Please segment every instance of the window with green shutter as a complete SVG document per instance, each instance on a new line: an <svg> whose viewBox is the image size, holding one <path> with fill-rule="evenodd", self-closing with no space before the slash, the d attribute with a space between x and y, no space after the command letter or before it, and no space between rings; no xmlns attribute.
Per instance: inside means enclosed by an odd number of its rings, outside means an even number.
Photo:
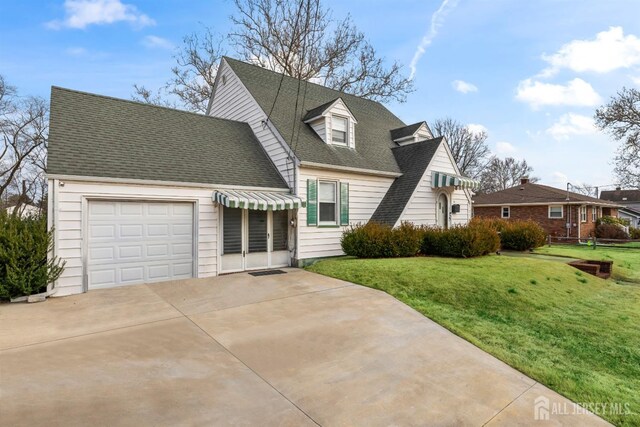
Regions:
<svg viewBox="0 0 640 427"><path fill-rule="evenodd" d="M340 183L340 225L349 225L349 183Z"/></svg>
<svg viewBox="0 0 640 427"><path fill-rule="evenodd" d="M318 222L317 221L317 180L307 179L307 226L316 226Z"/></svg>

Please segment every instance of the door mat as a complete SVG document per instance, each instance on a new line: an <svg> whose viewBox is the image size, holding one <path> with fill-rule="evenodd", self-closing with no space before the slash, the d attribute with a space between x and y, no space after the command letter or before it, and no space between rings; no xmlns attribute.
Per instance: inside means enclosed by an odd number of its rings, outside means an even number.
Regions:
<svg viewBox="0 0 640 427"><path fill-rule="evenodd" d="M255 277L273 275L282 274L286 274L286 272L281 270L267 270L265 271L251 272L247 274L254 276Z"/></svg>

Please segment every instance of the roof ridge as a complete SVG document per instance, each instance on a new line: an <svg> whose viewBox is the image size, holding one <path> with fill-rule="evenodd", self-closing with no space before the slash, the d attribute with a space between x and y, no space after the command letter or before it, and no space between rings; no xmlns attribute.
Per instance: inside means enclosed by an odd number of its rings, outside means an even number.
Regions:
<svg viewBox="0 0 640 427"><path fill-rule="evenodd" d="M140 106L165 110L191 115L198 117L244 124L248 124L246 122L217 117L191 111L159 105L128 99L115 97L116 96L105 95L73 89L52 85L51 87L52 91L56 90L99 98L112 100L122 102L124 102Z"/></svg>
<svg viewBox="0 0 640 427"><path fill-rule="evenodd" d="M329 87L324 85L307 80L299 79L289 75L268 69L259 65L233 58L225 55L221 58L229 60L233 62L244 64L258 69L262 71L269 72L287 78L298 81L299 80L311 85L317 86L349 97L353 97L359 99L372 103L378 104L385 108L385 109L395 116L391 111L387 109L385 105L378 101L376 101L366 98L335 89ZM336 97L340 99L340 96Z"/></svg>

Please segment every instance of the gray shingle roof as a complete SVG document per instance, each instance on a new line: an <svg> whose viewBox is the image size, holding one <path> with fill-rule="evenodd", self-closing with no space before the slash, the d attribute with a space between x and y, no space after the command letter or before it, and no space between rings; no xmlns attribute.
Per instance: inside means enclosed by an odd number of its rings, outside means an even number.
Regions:
<svg viewBox="0 0 640 427"><path fill-rule="evenodd" d="M424 123L426 126L426 122L422 121L414 124L409 125L399 128L390 130L392 140L396 140L413 135Z"/></svg>
<svg viewBox="0 0 640 427"><path fill-rule="evenodd" d="M317 117L324 113L333 103L339 99L340 98L336 98L332 100L312 109L308 110L302 119L304 121Z"/></svg>
<svg viewBox="0 0 640 427"><path fill-rule="evenodd" d="M623 190L601 191L600 199L612 201L638 202L640 202L640 189L636 190Z"/></svg>
<svg viewBox="0 0 640 427"><path fill-rule="evenodd" d="M226 185L286 188L286 184L264 152L248 124L135 102L53 87L51 97L48 174L168 181Z"/></svg>
<svg viewBox="0 0 640 427"><path fill-rule="evenodd" d="M561 204L579 202L583 202L588 204L607 205L616 205L613 203L604 201L591 197L553 187L531 183L527 183L492 193L477 195L473 197L474 206L502 204L514 205L518 204L523 205L534 203L540 203Z"/></svg>
<svg viewBox="0 0 640 427"><path fill-rule="evenodd" d="M371 221L387 224L393 226L400 217L405 207L414 192L439 146L440 146L444 138L440 137L433 139L419 142L395 148L392 151L398 164L403 172L402 176L396 178L380 204L372 216Z"/></svg>
<svg viewBox="0 0 640 427"><path fill-rule="evenodd" d="M399 173L400 170L390 149L397 146L390 137L390 130L406 126L401 120L379 103L327 88L317 84L301 82L296 79L249 64L225 56L227 62L264 111L268 114L274 102L279 84L282 78L281 89L270 118L276 128L300 160L324 164ZM341 97L358 121L355 131L356 148L352 149L324 143L309 125L302 123L308 107L315 108L335 100ZM298 98L298 111L293 110Z"/></svg>

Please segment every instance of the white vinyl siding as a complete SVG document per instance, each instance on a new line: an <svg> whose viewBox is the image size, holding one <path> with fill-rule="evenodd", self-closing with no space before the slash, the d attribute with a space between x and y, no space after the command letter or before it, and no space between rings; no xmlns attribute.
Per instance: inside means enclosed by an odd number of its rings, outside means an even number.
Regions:
<svg viewBox="0 0 640 427"><path fill-rule="evenodd" d="M50 197L55 197L54 204L58 207L51 225L55 227L56 241L55 254L67 262L63 275L56 281L56 297L83 292L83 252L86 248L85 236L88 216L84 214L91 200L165 201L194 203L196 207L194 215L196 234L197 277L217 276L217 223L218 213L211 199L213 188L203 188L177 187L155 185L125 184L104 183L64 180L64 186L58 185L55 190L50 180ZM52 206L50 211L56 208Z"/></svg>
<svg viewBox="0 0 640 427"><path fill-rule="evenodd" d="M326 122L325 118L322 118L310 123L310 125L312 128L325 143L327 142L326 137Z"/></svg>
<svg viewBox="0 0 640 427"><path fill-rule="evenodd" d="M432 171L438 171L455 175L457 172L448 154L445 145L441 144L417 187L413 195L396 225L404 221L411 222L417 225L428 225L433 226L437 224L436 211L436 203L439 190L431 188L432 178ZM456 204L460 204L460 212L452 215L451 225L465 224L471 219L471 202L464 190L457 190L446 193L451 205Z"/></svg>
<svg viewBox="0 0 640 427"><path fill-rule="evenodd" d="M269 127L262 123L268 117L226 62L222 61L219 71L221 74L211 106L209 114L210 116L245 122L249 124L265 151L289 186L293 187L294 167L283 144L278 140ZM222 77L227 81L223 84Z"/></svg>
<svg viewBox="0 0 640 427"><path fill-rule="evenodd" d="M561 205L557 205L553 206L549 206L548 210L549 214L548 217L551 219L561 219L564 217L563 206Z"/></svg>
<svg viewBox="0 0 640 427"><path fill-rule="evenodd" d="M326 181L333 181L349 184L349 220L351 225L368 222L393 182L393 178L372 176L353 173L332 171L307 168L300 168L299 195L306 200L307 194L307 179ZM305 207L298 210L298 259L304 259L343 255L340 243L341 235L348 226L331 226L327 227L306 225L307 213Z"/></svg>

